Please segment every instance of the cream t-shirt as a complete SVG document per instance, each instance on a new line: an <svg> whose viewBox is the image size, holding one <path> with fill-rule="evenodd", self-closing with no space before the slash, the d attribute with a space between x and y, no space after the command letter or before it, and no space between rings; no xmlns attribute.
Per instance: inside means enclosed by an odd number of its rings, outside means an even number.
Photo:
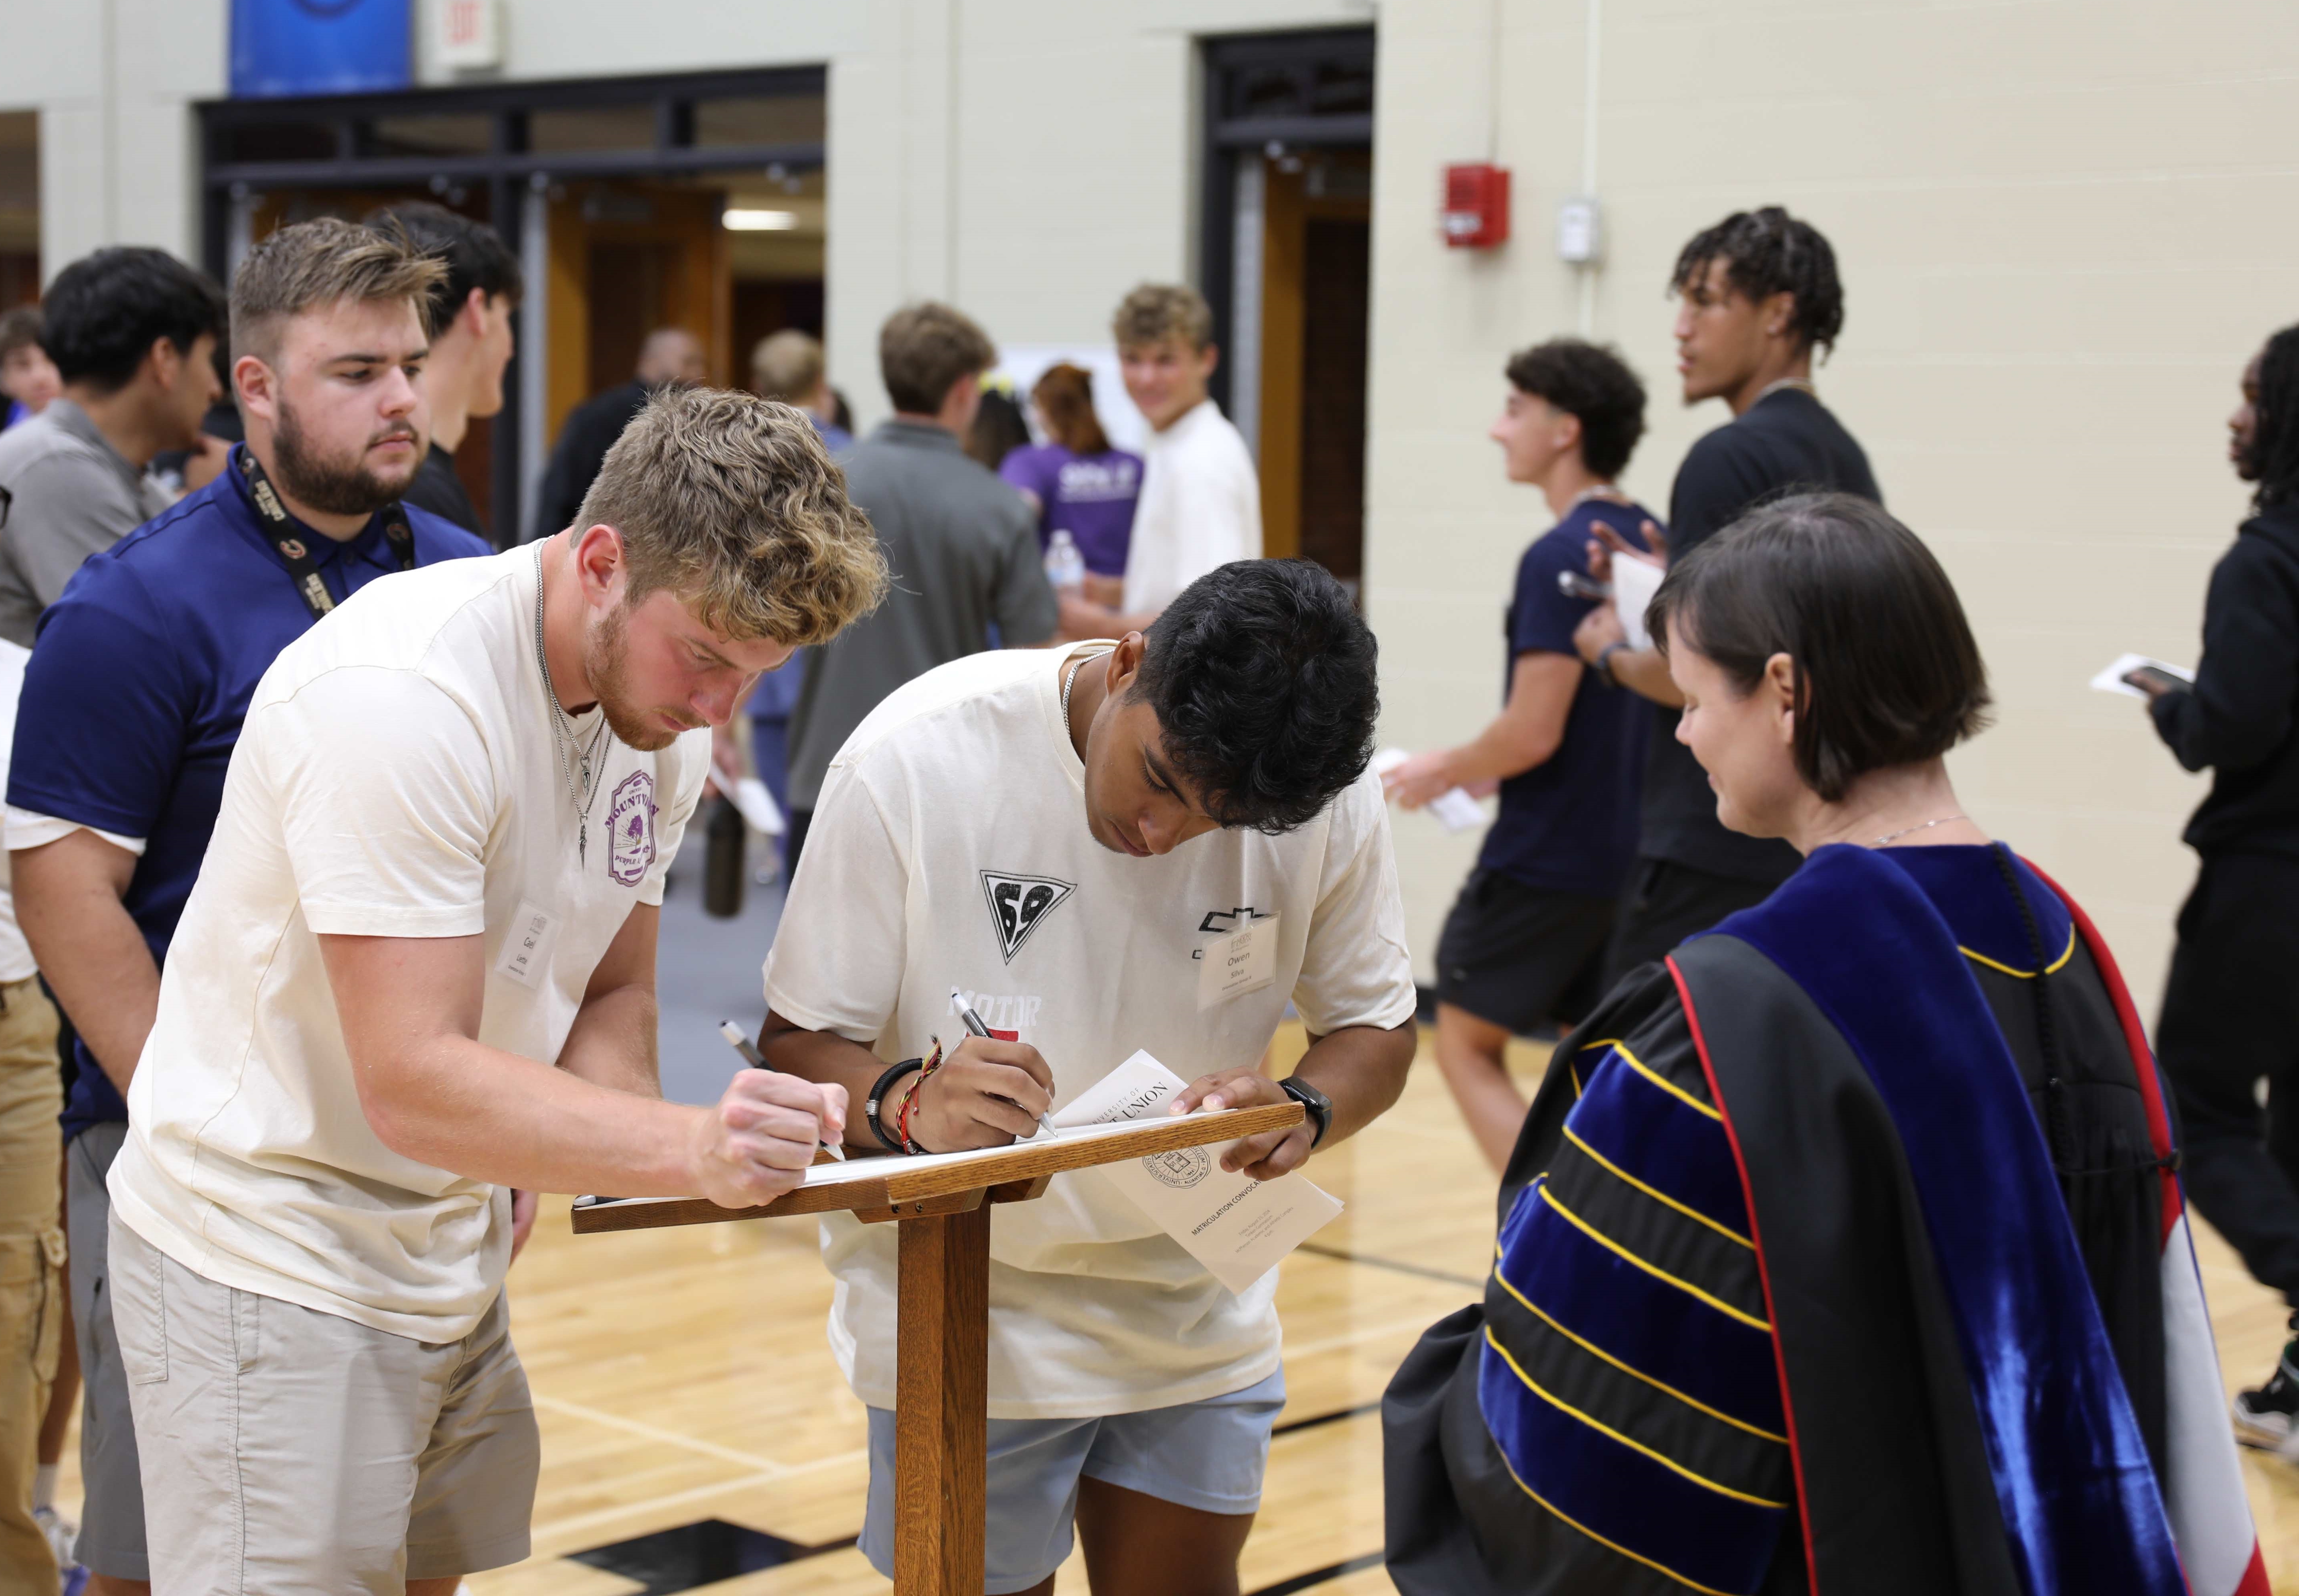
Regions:
<svg viewBox="0 0 2299 1596"><path fill-rule="evenodd" d="M958 986L992 1029L1017 1030L1052 1067L1058 1108L1142 1047L1185 1079L1258 1061L1291 997L1311 1032L1404 1023L1416 1008L1385 808L1377 778L1366 775L1309 824L1282 837L1221 831L1146 860L1106 851L1090 835L1083 810L1083 767L1060 719L1058 674L1075 650L984 652L941 667L897 690L859 725L832 765L765 974L769 1005L792 1021L869 1045L887 1063L925 1054L934 1034L953 1047L966 1033L949 994ZM991 1233L989 1389L992 1418L1023 1418L1106 1415L1174 1405L1245 1388L1279 1366L1274 1270L1241 1295L1231 1294L1101 1174L1059 1174L1042 1199L995 1209ZM895 1393L896 1228L835 1214L823 1223L825 1259L837 1278L829 1336L842 1370L866 1404L892 1408ZM1247 919L1282 915L1273 982L1201 1012L1199 955Z"/></svg>
<svg viewBox="0 0 2299 1596"><path fill-rule="evenodd" d="M1144 446L1144 475L1128 548L1122 608L1129 615L1162 611L1191 583L1224 564L1262 556L1263 539L1257 474L1242 436L1211 399L1202 401L1161 433L1153 433Z"/></svg>
<svg viewBox="0 0 2299 1596"><path fill-rule="evenodd" d="M697 800L709 762L709 733L693 732L659 753L636 753L606 733L585 865L577 868L577 813L562 774L535 642L535 553L527 548L378 578L282 651L259 683L232 758L214 835L165 963L155 1022L129 1091L130 1134L108 1183L121 1223L202 1277L430 1344L454 1341L473 1329L501 1288L510 1253L509 1192L394 1154L373 1132L361 1106L317 937L324 933L428 939L483 935L486 971L479 1040L541 1062L557 1058L596 965L635 905L660 903L665 872ZM585 741L600 714L594 707L577 726Z"/></svg>

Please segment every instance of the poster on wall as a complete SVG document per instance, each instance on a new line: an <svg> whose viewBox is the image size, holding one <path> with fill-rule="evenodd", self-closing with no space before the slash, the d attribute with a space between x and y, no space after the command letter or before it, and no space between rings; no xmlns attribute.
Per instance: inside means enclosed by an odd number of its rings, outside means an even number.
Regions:
<svg viewBox="0 0 2299 1596"><path fill-rule="evenodd" d="M234 97L271 97L397 90L412 83L411 0L231 0L230 85Z"/></svg>

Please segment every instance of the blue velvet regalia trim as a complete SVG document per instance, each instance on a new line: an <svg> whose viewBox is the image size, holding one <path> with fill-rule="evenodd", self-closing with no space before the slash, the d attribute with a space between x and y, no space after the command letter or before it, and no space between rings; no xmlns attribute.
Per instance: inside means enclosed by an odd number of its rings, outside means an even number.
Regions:
<svg viewBox="0 0 2299 1596"><path fill-rule="evenodd" d="M1789 1508L1706 1476L1628 1435L1620 1416L1587 1411L1541 1383L1541 1336L1556 1336L1608 1365L1660 1402L1679 1403L1775 1446L1788 1444L1771 1334L1763 1318L1712 1295L1624 1246L1551 1189L1546 1175L1518 1195L1499 1235L1493 1282L1514 1307L1499 1309L1479 1351L1478 1405L1504 1464L1528 1495L1575 1530L1700 1593L1743 1596L1762 1585ZM1747 1247L1746 1203L1719 1116L1645 1067L1617 1042L1586 1049L1577 1063L1581 1094L1564 1122L1568 1141L1614 1177L1735 1245Z"/></svg>
<svg viewBox="0 0 2299 1596"><path fill-rule="evenodd" d="M2014 1561L2029 1596L2082 1596L2108 1590L2137 1596L2183 1596L2185 1589L2162 1501L2019 1071L1951 929L1930 898L1896 864L1865 848L1836 845L1814 852L1794 878L1763 906L1731 916L1710 934L1734 937L1762 952L1811 997L1859 1056L1898 1131L1957 1333Z"/></svg>

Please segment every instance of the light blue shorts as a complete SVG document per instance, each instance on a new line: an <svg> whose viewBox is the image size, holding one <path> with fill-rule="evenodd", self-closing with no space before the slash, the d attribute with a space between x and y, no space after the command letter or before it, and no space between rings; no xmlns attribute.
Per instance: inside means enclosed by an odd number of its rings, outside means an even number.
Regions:
<svg viewBox="0 0 2299 1596"><path fill-rule="evenodd" d="M994 1596L1026 1591L1054 1572L1071 1552L1079 1479L1083 1476L1208 1513L1239 1516L1257 1512L1274 1425L1286 1396L1282 1369L1245 1390L1178 1406L1100 1418L988 1421L986 1592ZM869 1416L870 1474L867 1513L859 1546L876 1570L891 1579L893 1567L895 1415L872 1407Z"/></svg>

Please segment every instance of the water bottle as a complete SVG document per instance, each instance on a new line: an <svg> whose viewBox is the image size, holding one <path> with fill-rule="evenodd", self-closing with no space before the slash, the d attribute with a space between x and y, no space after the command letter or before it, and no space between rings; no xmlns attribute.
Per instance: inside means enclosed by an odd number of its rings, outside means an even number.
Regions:
<svg viewBox="0 0 2299 1596"><path fill-rule="evenodd" d="M1047 576L1050 583L1057 591L1083 588L1085 575L1084 561L1067 529L1058 529L1051 535L1044 561Z"/></svg>

